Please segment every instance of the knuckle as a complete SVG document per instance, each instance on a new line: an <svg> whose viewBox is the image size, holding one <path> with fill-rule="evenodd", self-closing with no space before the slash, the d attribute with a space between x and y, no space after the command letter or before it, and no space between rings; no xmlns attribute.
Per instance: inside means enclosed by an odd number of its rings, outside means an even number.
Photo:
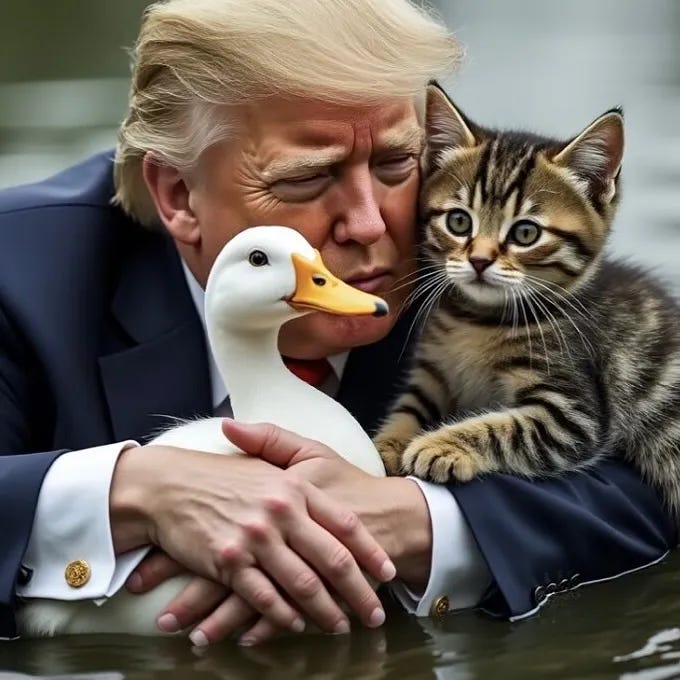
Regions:
<svg viewBox="0 0 680 680"><path fill-rule="evenodd" d="M217 549L218 559L220 566L230 568L240 563L244 557L245 551L241 543L236 541L232 541L224 544Z"/></svg>
<svg viewBox="0 0 680 680"><path fill-rule="evenodd" d="M271 423L267 422L262 424L265 430L264 435L265 449L270 448L276 448L279 446L279 442L281 433L278 427Z"/></svg>
<svg viewBox="0 0 680 680"><path fill-rule="evenodd" d="M267 541L270 537L271 533L271 528L268 522L261 518L256 518L244 522L242 527L246 535L252 540L259 542Z"/></svg>
<svg viewBox="0 0 680 680"><path fill-rule="evenodd" d="M359 530L360 524L360 520L356 513L349 511L345 511L338 520L338 525L339 531L342 535L347 536L355 534Z"/></svg>
<svg viewBox="0 0 680 680"><path fill-rule="evenodd" d="M351 553L344 546L340 546L330 556L328 563L328 568L331 576L337 578L345 575L354 565L354 559Z"/></svg>
<svg viewBox="0 0 680 680"><path fill-rule="evenodd" d="M277 495L273 496L270 496L264 499L264 505L269 514L275 517L285 517L290 515L292 508L292 504L291 499L282 495Z"/></svg>
<svg viewBox="0 0 680 680"><path fill-rule="evenodd" d="M293 581L292 590L295 596L302 599L311 599L319 593L322 586L320 579L310 570L303 570L296 575Z"/></svg>
<svg viewBox="0 0 680 680"><path fill-rule="evenodd" d="M276 603L278 597L273 588L265 587L260 587L254 591L251 600L253 606L259 611L266 611L272 608Z"/></svg>

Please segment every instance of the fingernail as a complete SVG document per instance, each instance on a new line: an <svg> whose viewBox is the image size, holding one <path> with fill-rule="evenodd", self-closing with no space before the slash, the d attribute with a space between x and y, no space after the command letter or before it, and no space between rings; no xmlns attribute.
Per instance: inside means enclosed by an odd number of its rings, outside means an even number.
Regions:
<svg viewBox="0 0 680 680"><path fill-rule="evenodd" d="M388 559L383 564L381 568L380 574L382 581L391 581L396 575L396 568L393 562Z"/></svg>
<svg viewBox="0 0 680 680"><path fill-rule="evenodd" d="M172 633L178 631L180 627L179 623L177 619L172 613L167 613L160 616L157 620L157 627L164 632Z"/></svg>
<svg viewBox="0 0 680 680"><path fill-rule="evenodd" d="M333 634L338 635L342 634L346 634L350 632L350 626L348 621L343 620L338 623L333 630Z"/></svg>
<svg viewBox="0 0 680 680"><path fill-rule="evenodd" d="M143 585L143 581L141 575L135 572L133 572L129 577L126 584L129 589L134 591L138 591L142 589Z"/></svg>
<svg viewBox="0 0 680 680"><path fill-rule="evenodd" d="M291 630L292 628L293 632L300 633L304 631L306 626L304 620L301 618L296 618L291 625Z"/></svg>
<svg viewBox="0 0 680 680"><path fill-rule="evenodd" d="M380 607L376 607L371 614L368 620L369 626L373 628L381 626L384 622L386 617L384 610Z"/></svg>
<svg viewBox="0 0 680 680"><path fill-rule="evenodd" d="M196 629L188 636L192 644L197 647L206 647L209 645L209 641L206 635L200 629Z"/></svg>
<svg viewBox="0 0 680 680"><path fill-rule="evenodd" d="M241 646L247 647L254 646L257 642L255 638L247 637L241 637L238 641L238 645Z"/></svg>

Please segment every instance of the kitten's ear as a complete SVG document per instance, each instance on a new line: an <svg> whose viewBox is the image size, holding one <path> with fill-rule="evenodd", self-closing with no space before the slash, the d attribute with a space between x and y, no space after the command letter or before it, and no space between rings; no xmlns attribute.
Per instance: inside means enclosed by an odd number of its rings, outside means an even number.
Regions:
<svg viewBox="0 0 680 680"><path fill-rule="evenodd" d="M597 119L553 157L553 162L572 171L580 181L585 183L585 187L589 195L609 203L616 194L616 187L624 151L624 125L622 109L618 108L607 112Z"/></svg>
<svg viewBox="0 0 680 680"><path fill-rule="evenodd" d="M474 147L480 142L476 137L477 130L456 107L441 87L434 81L427 86L426 129L427 141L426 164L428 171L432 171L441 165L443 154L448 150L457 148Z"/></svg>

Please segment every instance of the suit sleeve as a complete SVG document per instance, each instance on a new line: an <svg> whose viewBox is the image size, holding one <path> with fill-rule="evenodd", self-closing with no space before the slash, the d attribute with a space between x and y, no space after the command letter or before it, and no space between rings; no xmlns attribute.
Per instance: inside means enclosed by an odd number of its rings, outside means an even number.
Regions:
<svg viewBox="0 0 680 680"><path fill-rule="evenodd" d="M35 436L49 419L49 408L43 398L48 391L35 371L36 362L0 308L0 639L17 637L14 615L17 595L24 598L78 599L107 597L117 591L147 550L143 548L118 557L114 556L109 523L108 498L110 482L119 453L136 442L123 442L81 451L54 451L33 453L40 445ZM88 563L91 575L89 581L77 590L69 587L64 578L65 568L74 558L83 559Z"/></svg>
<svg viewBox="0 0 680 680"><path fill-rule="evenodd" d="M57 459L61 452L50 452L19 455L0 455L0 638L11 638L15 636L14 619L15 590L19 574L21 561L29 540L36 506L42 481L52 463Z"/></svg>
<svg viewBox="0 0 680 680"><path fill-rule="evenodd" d="M611 459L600 463L591 469L548 479L534 480L499 474L485 476L466 484L455 484L450 487L471 529L478 546L489 567L494 582L479 606L494 616L515 620L532 615L555 594L595 582L616 578L659 562L677 542L676 531L659 498L632 467L620 460Z"/></svg>
<svg viewBox="0 0 680 680"><path fill-rule="evenodd" d="M30 419L31 403L30 396L33 391L32 377L27 368L29 360L20 340L13 331L0 307L0 638L13 636L15 631L13 615L15 592L21 560L28 543L40 489L45 475L52 464L63 451L51 451L39 453L22 453L30 449L31 436Z"/></svg>

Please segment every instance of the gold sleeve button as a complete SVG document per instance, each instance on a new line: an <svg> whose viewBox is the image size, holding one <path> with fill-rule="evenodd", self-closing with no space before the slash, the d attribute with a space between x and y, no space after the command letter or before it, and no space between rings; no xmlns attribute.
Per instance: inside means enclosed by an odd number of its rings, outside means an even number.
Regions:
<svg viewBox="0 0 680 680"><path fill-rule="evenodd" d="M433 603L431 607L430 614L433 617L442 617L449 613L450 608L450 604L448 596L439 596Z"/></svg>
<svg viewBox="0 0 680 680"><path fill-rule="evenodd" d="M89 564L84 560L74 560L68 564L65 570L65 580L70 587L79 588L85 585L89 581L91 574L91 569Z"/></svg>

